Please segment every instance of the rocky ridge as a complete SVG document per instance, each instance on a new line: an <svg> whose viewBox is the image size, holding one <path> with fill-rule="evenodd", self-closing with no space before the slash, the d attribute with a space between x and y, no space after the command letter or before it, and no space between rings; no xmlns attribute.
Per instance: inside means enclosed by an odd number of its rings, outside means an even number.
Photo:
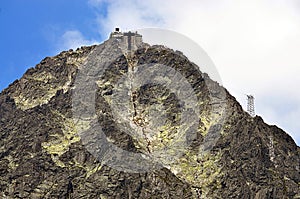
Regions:
<svg viewBox="0 0 300 199"><path fill-rule="evenodd" d="M28 70L21 79L14 82L0 93L0 196L4 198L300 198L300 150L290 136L278 127L268 125L258 116L253 118L243 110L234 97L229 94L227 90L213 81L196 66L180 53L163 46L152 46L144 44L132 54L124 54L120 48L118 41L112 38L102 44L63 52L56 56L46 58L34 68ZM96 120L102 127L105 142L110 143L122 150L137 154L160 163L156 169L138 172L139 164L134 173L125 168L107 166L107 164L116 164L102 150L91 151L97 142L92 142L89 149L91 139L98 136L99 131L92 131L84 136L79 133L80 129L91 129L91 118L83 121L74 120L74 91L85 88L76 84L79 74L85 71L85 66L89 66L87 72L96 70L96 75L95 108ZM171 72L189 83L194 92L198 112L196 120L183 114L185 110L191 110L189 102L195 102L192 95L184 105L179 92L174 94L172 76L167 76ZM159 77L165 77L163 85L151 82L135 88L134 82L138 85L145 81L139 76L146 77L160 72L155 70L161 66L168 66ZM127 99L123 91L130 96L130 105L122 99ZM97 73L106 63L107 67L101 75ZM115 58L107 61L103 59L109 55ZM121 114L117 114L113 107L118 107ZM174 152L177 158L169 159ZM93 153L102 154L101 159ZM184 135L179 129L184 126ZM164 113L160 119L160 112Z"/></svg>

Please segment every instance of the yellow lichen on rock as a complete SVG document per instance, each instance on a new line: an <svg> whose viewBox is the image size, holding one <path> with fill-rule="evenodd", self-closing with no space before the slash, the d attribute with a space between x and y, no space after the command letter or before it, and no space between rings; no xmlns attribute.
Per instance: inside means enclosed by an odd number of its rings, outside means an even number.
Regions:
<svg viewBox="0 0 300 199"><path fill-rule="evenodd" d="M58 133L56 134L52 134L50 135L53 139L47 142L42 143L42 145L43 149L47 151L48 154L50 154L54 162L59 166L64 167L65 165L57 158L69 150L69 146L73 143L80 141L80 137L78 134L78 128L87 128L88 124L82 121L75 124L72 118L67 118L62 114L56 111L52 111L53 115L54 115L53 119L54 119L62 125L62 130L63 134L62 135Z"/></svg>
<svg viewBox="0 0 300 199"><path fill-rule="evenodd" d="M43 94L45 95L43 95L38 98L34 98L28 97L21 93L17 96L13 96L13 100L14 99L17 106L19 108L22 110L26 110L37 106L40 105L48 103L49 100L56 94L57 90L58 89L52 89L50 87L48 91Z"/></svg>
<svg viewBox="0 0 300 199"><path fill-rule="evenodd" d="M17 93L12 93L11 95L15 102L18 108L25 110L35 107L39 105L47 104L50 100L50 99L56 95L57 91L62 89L65 93L69 88L71 83L71 77L69 74L68 79L63 85L56 85L56 86L52 83L50 82L54 82L58 80L51 73L42 71L44 72L38 73L37 72L34 76L26 77L20 81L26 82L30 82L32 84L36 84L41 86L37 88L31 88L36 92L34 93L39 93L39 96L29 95L30 94L23 92L26 90L21 90Z"/></svg>
<svg viewBox="0 0 300 199"><path fill-rule="evenodd" d="M9 162L8 167L9 169L14 170L19 166L15 161L13 157L10 155L9 154L6 158Z"/></svg>
<svg viewBox="0 0 300 199"><path fill-rule="evenodd" d="M221 168L218 164L220 157L220 153L213 155L207 152L206 153L202 152L196 152L188 151L184 156L180 158L176 164L172 165L170 169L176 176L190 184L201 189L202 195L206 199L209 191L212 191L221 187L220 178L222 175Z"/></svg>
<svg viewBox="0 0 300 199"><path fill-rule="evenodd" d="M74 65L80 69L82 65L87 59L87 57L68 57L67 60L66 64L70 65Z"/></svg>

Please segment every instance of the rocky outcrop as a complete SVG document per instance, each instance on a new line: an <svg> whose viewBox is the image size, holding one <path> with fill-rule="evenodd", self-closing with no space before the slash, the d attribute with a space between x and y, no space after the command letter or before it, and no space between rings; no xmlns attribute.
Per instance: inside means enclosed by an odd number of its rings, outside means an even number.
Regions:
<svg viewBox="0 0 300 199"><path fill-rule="evenodd" d="M46 58L34 68L28 70L21 79L14 82L0 94L0 197L6 198L234 198L300 198L300 150L290 136L276 126L268 126L258 115L254 118L244 111L235 99L227 90L213 81L195 65L179 52L160 46L141 45L133 54L124 54L117 41L113 37L102 44L63 52L56 56ZM91 99L95 102L92 108L84 103ZM94 93L87 94L90 85ZM94 84L85 83L92 80Z"/></svg>

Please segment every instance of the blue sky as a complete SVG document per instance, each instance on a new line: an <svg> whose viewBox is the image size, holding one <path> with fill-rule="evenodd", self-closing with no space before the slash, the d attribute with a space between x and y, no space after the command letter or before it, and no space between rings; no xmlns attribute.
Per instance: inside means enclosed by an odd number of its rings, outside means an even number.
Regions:
<svg viewBox="0 0 300 199"><path fill-rule="evenodd" d="M0 90L5 88L16 79L20 78L28 68L33 67L47 56L53 56L64 50L90 44L100 43L107 38L110 31L117 26L125 30L153 27L166 28L183 34L195 41L205 50L214 62L219 72L224 86L234 95L244 108L246 107L246 93L255 95L256 113L262 116L267 123L277 125L289 133L300 146L300 94L298 87L300 83L300 61L299 57L300 47L300 2L296 0L214 0L191 0L187 3L182 0L150 0L146 1L130 0L0 0Z"/></svg>
<svg viewBox="0 0 300 199"><path fill-rule="evenodd" d="M61 36L68 30L79 30L84 32L86 38L93 38L100 41L104 39L98 32L95 17L95 8L91 7L85 0L77 0L73 1L59 0L44 1L36 0L4 0L0 2L0 24L1 28L0 35L0 65L1 69L0 78L0 90L5 88L16 79L21 77L24 72L30 67L35 66L42 59L47 56L55 55L61 48Z"/></svg>

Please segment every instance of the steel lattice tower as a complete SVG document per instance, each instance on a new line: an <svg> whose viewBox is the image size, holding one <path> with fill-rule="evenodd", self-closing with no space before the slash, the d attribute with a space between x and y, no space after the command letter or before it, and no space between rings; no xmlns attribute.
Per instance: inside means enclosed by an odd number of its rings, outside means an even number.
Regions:
<svg viewBox="0 0 300 199"><path fill-rule="evenodd" d="M247 112L253 117L255 117L255 112L254 103L254 99L253 95L247 95Z"/></svg>

